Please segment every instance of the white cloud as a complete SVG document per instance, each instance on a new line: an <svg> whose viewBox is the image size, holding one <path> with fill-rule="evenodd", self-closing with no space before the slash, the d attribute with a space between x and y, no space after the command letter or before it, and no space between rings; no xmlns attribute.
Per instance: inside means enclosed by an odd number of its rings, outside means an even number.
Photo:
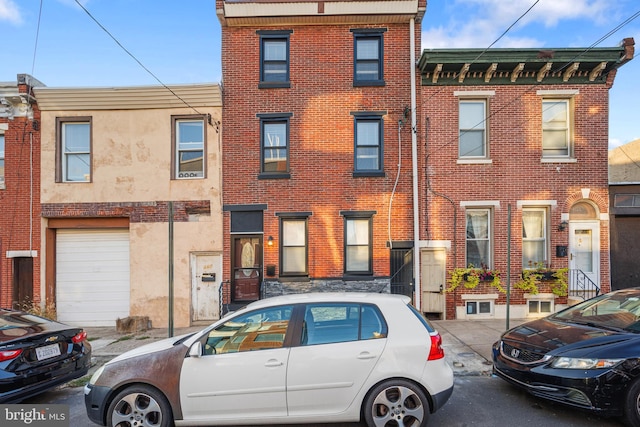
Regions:
<svg viewBox="0 0 640 427"><path fill-rule="evenodd" d="M0 0L0 21L7 21L13 24L18 25L22 23L22 17L18 8L16 4L11 0Z"/></svg>

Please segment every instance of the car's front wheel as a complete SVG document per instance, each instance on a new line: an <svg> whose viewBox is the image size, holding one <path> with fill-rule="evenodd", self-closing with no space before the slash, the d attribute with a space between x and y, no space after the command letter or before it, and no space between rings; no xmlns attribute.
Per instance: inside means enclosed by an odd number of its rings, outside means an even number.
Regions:
<svg viewBox="0 0 640 427"><path fill-rule="evenodd" d="M422 390L414 384L405 380L389 380L378 385L369 393L364 406L364 417L368 427L388 427L393 426L416 427L426 427L430 413L429 401Z"/></svg>
<svg viewBox="0 0 640 427"><path fill-rule="evenodd" d="M625 424L629 426L636 427L640 427L640 379L634 382L629 388L625 399L624 418Z"/></svg>
<svg viewBox="0 0 640 427"><path fill-rule="evenodd" d="M107 426L116 427L138 427L142 426L157 427L170 427L174 424L170 405L164 395L152 387L143 385L137 385L129 387L118 393L112 401L108 409L107 416Z"/></svg>

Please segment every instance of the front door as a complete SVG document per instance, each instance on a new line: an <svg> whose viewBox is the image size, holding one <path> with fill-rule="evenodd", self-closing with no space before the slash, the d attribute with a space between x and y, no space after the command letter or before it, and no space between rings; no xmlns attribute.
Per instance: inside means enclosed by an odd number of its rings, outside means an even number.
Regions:
<svg viewBox="0 0 640 427"><path fill-rule="evenodd" d="M391 255L390 259L391 263L391 277L390 282L392 294L401 294L409 296L413 299L413 248L393 248L391 251Z"/></svg>
<svg viewBox="0 0 640 427"><path fill-rule="evenodd" d="M569 233L570 231L569 250L569 268L572 269L580 270L591 280L598 286L600 286L599 268L600 260L600 252L599 241L600 235L598 222L570 222Z"/></svg>
<svg viewBox="0 0 640 427"><path fill-rule="evenodd" d="M444 318L445 306L445 298L444 293L446 274L446 253L445 249L424 249L421 253L422 312L435 315L439 318Z"/></svg>
<svg viewBox="0 0 640 427"><path fill-rule="evenodd" d="M220 282L222 275L222 256L210 254L191 254L192 309L193 317L193 321L210 321L220 318L219 301Z"/></svg>
<svg viewBox="0 0 640 427"><path fill-rule="evenodd" d="M237 236L232 238L232 298L233 302L254 301L260 299L260 287L262 279L262 236L245 236Z"/></svg>
<svg viewBox="0 0 640 427"><path fill-rule="evenodd" d="M13 308L16 309L26 310L32 308L33 302L33 258L27 257L19 257L13 259L14 274L13 281Z"/></svg>

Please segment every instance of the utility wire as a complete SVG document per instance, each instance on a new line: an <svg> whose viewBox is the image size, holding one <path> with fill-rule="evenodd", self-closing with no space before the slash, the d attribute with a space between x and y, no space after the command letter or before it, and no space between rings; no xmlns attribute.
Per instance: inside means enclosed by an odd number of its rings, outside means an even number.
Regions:
<svg viewBox="0 0 640 427"><path fill-rule="evenodd" d="M41 21L42 12L43 4L43 0L40 0L40 4L38 18L36 33L35 43L34 48L32 63L31 76L33 76L35 67L36 55L39 37L39 33Z"/></svg>
<svg viewBox="0 0 640 427"><path fill-rule="evenodd" d="M160 84L188 107L195 111L196 113L201 114L199 111L178 95L170 88L165 84L139 60L127 49L120 43L118 39L109 32L88 10L83 6L79 0L75 0L76 4L81 7L84 11L105 33L110 36L113 41L123 50L146 71L150 75ZM210 116L209 118L209 123L211 124Z"/></svg>

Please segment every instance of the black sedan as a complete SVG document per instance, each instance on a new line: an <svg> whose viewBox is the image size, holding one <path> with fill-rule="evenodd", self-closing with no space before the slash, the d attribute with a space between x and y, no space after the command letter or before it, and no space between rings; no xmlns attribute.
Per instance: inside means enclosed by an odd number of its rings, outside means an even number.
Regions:
<svg viewBox="0 0 640 427"><path fill-rule="evenodd" d="M525 323L504 333L493 347L493 370L495 374L511 383L524 388L536 396L579 408L597 412L604 416L623 416L628 425L640 427L640 287L612 292L596 297L544 318Z"/></svg>
<svg viewBox="0 0 640 427"><path fill-rule="evenodd" d="M28 397L38 394L51 388L87 374L91 359L91 347L87 340L86 332L79 328L70 326L24 312L0 308L0 403L17 403Z"/></svg>

